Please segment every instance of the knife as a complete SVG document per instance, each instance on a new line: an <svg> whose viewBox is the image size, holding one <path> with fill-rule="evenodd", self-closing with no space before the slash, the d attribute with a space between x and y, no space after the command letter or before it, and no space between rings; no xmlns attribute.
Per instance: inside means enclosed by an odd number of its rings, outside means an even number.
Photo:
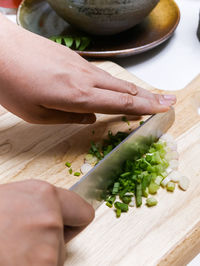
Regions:
<svg viewBox="0 0 200 266"><path fill-rule="evenodd" d="M78 194L89 203L96 209L101 205L103 197L109 185L112 184L113 180L120 172L122 168L123 163L128 159L134 159L134 156L141 152L146 153L151 143L155 141L170 128L173 123L175 119L175 113L172 107L168 112L164 113L157 114L152 116L148 119L141 125L135 130L123 141L107 155L91 170L76 183L70 189Z"/></svg>

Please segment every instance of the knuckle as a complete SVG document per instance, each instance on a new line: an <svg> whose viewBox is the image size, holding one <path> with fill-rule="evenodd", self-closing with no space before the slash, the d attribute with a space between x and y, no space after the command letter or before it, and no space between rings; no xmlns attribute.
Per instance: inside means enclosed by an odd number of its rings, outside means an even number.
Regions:
<svg viewBox="0 0 200 266"><path fill-rule="evenodd" d="M123 107L124 108L127 110L133 110L134 106L134 101L133 96L132 96L128 94L124 94L120 99L121 100L121 104Z"/></svg>
<svg viewBox="0 0 200 266"><path fill-rule="evenodd" d="M82 104L83 105L88 103L88 99L90 94L90 90L85 87L86 88L82 88L78 87L74 90L72 97L72 99L73 103L80 104Z"/></svg>
<svg viewBox="0 0 200 266"><path fill-rule="evenodd" d="M38 188L38 192L43 195L46 196L46 195L49 196L53 196L51 195L55 196L56 194L56 190L54 186L46 182L42 182L41 180L39 187Z"/></svg>
<svg viewBox="0 0 200 266"><path fill-rule="evenodd" d="M136 94L138 91L137 86L131 83L126 81L126 84L130 92L131 93Z"/></svg>
<svg viewBox="0 0 200 266"><path fill-rule="evenodd" d="M55 231L59 233L63 228L63 224L61 218L53 212L47 212L43 220L44 222L44 226L49 229L54 231L55 233Z"/></svg>

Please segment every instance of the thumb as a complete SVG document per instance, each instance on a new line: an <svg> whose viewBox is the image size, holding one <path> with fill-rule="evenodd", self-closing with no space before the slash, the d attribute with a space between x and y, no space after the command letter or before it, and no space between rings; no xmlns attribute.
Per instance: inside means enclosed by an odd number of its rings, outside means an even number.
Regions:
<svg viewBox="0 0 200 266"><path fill-rule="evenodd" d="M95 212L94 214L94 210L90 204L89 204L74 192L59 188L56 188L61 208L64 226L64 237L65 243L69 242L69 241L82 231L94 218Z"/></svg>

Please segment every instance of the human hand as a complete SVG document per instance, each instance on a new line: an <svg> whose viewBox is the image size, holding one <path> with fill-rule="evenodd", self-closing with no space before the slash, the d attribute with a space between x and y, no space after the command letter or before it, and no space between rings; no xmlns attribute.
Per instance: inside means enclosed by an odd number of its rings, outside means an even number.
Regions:
<svg viewBox="0 0 200 266"><path fill-rule="evenodd" d="M94 216L94 212L93 208L76 194L66 190L57 188L45 182L33 180L0 185L0 212L1 216L0 231L1 238L0 245L0 265L9 266L25 266L29 265L34 266L59 266L63 265L65 258L64 244L70 240L86 227L92 220Z"/></svg>
<svg viewBox="0 0 200 266"><path fill-rule="evenodd" d="M96 119L94 113L139 115L146 114L152 114L169 110L169 107L176 102L175 96L171 95L166 96L155 94L138 87L131 83L115 78L109 74L88 62L70 49L17 27L0 16L1 26L1 52L3 48L4 53L0 53L0 61L1 65L0 74L0 103L7 109L30 123L50 124L61 123L93 123ZM9 34L12 35L12 42L8 42Z"/></svg>

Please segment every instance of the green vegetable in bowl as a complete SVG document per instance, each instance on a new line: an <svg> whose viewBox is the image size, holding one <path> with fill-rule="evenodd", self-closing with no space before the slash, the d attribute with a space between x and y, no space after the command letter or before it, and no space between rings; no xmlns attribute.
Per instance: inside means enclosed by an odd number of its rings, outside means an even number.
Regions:
<svg viewBox="0 0 200 266"><path fill-rule="evenodd" d="M65 45L66 46L75 50L84 51L90 45L91 41L92 40L88 37L82 36L53 36L49 39L59 44Z"/></svg>

